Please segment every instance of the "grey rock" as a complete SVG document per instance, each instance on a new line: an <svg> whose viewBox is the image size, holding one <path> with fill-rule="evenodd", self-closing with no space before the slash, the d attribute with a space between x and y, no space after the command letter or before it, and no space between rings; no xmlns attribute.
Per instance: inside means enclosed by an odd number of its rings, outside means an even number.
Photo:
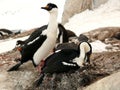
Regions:
<svg viewBox="0 0 120 90"><path fill-rule="evenodd" d="M119 75L120 77L120 72L116 72L118 73L115 73L98 81L91 85L85 88L84 90L120 90L120 82ZM78 88L78 90L79 90L79 89Z"/></svg>

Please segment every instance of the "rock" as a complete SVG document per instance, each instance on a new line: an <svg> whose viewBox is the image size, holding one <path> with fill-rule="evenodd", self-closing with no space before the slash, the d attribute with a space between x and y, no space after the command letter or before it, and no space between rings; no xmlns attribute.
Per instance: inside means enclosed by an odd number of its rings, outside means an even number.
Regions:
<svg viewBox="0 0 120 90"><path fill-rule="evenodd" d="M84 90L120 90L120 82L119 75L120 77L120 72L116 72L118 73L115 73L98 81L91 85L85 88ZM78 90L79 90L79 89L78 88Z"/></svg>
<svg viewBox="0 0 120 90"><path fill-rule="evenodd" d="M110 31L102 31L104 32L100 32L97 37L99 39L97 40L104 41L106 38L111 37L111 33L108 32Z"/></svg>
<svg viewBox="0 0 120 90"><path fill-rule="evenodd" d="M31 62L28 62L26 63L20 67L21 68L17 71L7 72L7 70L5 71L1 70L3 71L0 70L1 71L0 74L0 89L3 90L26 90L26 88L30 87L33 83L35 80L37 76L38 78L38 74L33 66ZM12 66L11 64L10 66Z"/></svg>
<svg viewBox="0 0 120 90"><path fill-rule="evenodd" d="M106 3L108 0L93 0L93 8L97 8L98 7L102 4Z"/></svg>
<svg viewBox="0 0 120 90"><path fill-rule="evenodd" d="M93 30L90 31L82 34L86 35L89 39L90 37L91 41L99 40L104 41L105 41L106 37L107 38L119 37L120 27L102 27L104 28L100 28Z"/></svg>
<svg viewBox="0 0 120 90"><path fill-rule="evenodd" d="M3 90L8 90L6 86L9 86L7 87L11 86L12 86L11 83L7 82L6 78L7 76L7 72L3 71L4 72L0 72L0 89ZM9 90L12 90L12 88L10 87Z"/></svg>
<svg viewBox="0 0 120 90"><path fill-rule="evenodd" d="M69 21L67 20L74 15L83 11L87 9L92 9L92 0L66 0L64 7L63 17L62 15L63 19L62 17L62 24L64 24Z"/></svg>

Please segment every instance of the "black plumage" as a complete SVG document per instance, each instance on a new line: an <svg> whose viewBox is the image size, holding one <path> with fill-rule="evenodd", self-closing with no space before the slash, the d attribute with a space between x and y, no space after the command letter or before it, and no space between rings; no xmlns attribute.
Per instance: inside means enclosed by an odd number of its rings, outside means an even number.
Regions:
<svg viewBox="0 0 120 90"><path fill-rule="evenodd" d="M24 40L25 41L19 40L18 40L16 44L21 46L32 41L36 38L40 36L44 30L46 30L48 25L44 25L40 27L35 29L36 30L32 33L31 34L28 39Z"/></svg>
<svg viewBox="0 0 120 90"><path fill-rule="evenodd" d="M89 62L91 53L92 53L92 49L91 45L87 42L81 42L77 47L77 49L64 49L66 48L58 50L57 50L52 54L48 57L46 58L45 63L42 69L42 71L40 77L35 83L36 86L38 86L42 83L43 77L44 79L45 74L49 73L51 74L55 73L60 74L58 73L68 72L72 70L76 70L80 68L81 67L79 63L82 62L82 64L84 64L88 62ZM81 54L83 55L85 56L81 56Z"/></svg>
<svg viewBox="0 0 120 90"><path fill-rule="evenodd" d="M59 33L58 34L57 41L55 42L59 43L63 43L68 42L70 37L76 37L75 33L69 30L66 30L64 26L63 25L59 23L58 26L58 31ZM36 28L34 32L30 35L28 39L24 40L25 41L19 40L17 41L16 45L20 45L20 46L24 45L24 44L29 42L33 40L39 36L41 34L42 34L43 31L47 30L48 25L44 25L39 28ZM60 37L62 36L62 41L60 41Z"/></svg>
<svg viewBox="0 0 120 90"><path fill-rule="evenodd" d="M29 44L25 42L24 46L22 47L21 54L21 58L20 62L18 62L15 66L11 67L8 71L12 71L17 70L20 66L22 64L28 61L28 60L32 60L33 61L33 56L34 54L42 44L46 39L48 37L45 35L41 35L37 38L39 39L36 39L36 41L28 45ZM33 64L35 67L36 65L34 63L34 61Z"/></svg>
<svg viewBox="0 0 120 90"><path fill-rule="evenodd" d="M79 41L82 42L87 42L89 39L86 35L82 34L80 34L78 38Z"/></svg>
<svg viewBox="0 0 120 90"><path fill-rule="evenodd" d="M77 50L71 49L64 49L62 50L58 51L60 50L57 51L46 59L45 62L45 64L43 68L42 67L42 72L45 73L57 73L66 72L72 69L78 69L79 67L77 64L72 61L73 59L79 56L79 52ZM65 66L62 62L70 63L71 65L66 65ZM73 65L72 67L72 63ZM60 68L57 68L58 67Z"/></svg>
<svg viewBox="0 0 120 90"><path fill-rule="evenodd" d="M22 64L28 61L28 60L32 60L33 61L33 65L36 66L40 63L40 61L46 57L52 48L54 48L56 40L57 32L57 25L58 27L57 20L57 12L58 14L57 6L55 4L49 3L46 7L42 7L42 9L44 9L48 11L49 11L50 15L50 19L49 24L44 26L32 33L30 37L26 40L22 42L21 49L20 54L21 52L21 58L20 63L17 64L8 70L9 71L17 70L21 64ZM41 57L38 57L38 54L39 56L41 52ZM46 44L48 44L49 47L48 48ZM46 27L47 29L47 30L45 29ZM51 41L51 43L48 42ZM44 49L44 54L43 52ZM50 47L49 45L50 43ZM56 10L53 10L54 9ZM51 12L53 13L50 13Z"/></svg>
<svg viewBox="0 0 120 90"><path fill-rule="evenodd" d="M78 49L78 45L73 42L69 43L63 43L56 46L58 47L55 47L55 52L56 50L67 49L72 49L77 50Z"/></svg>
<svg viewBox="0 0 120 90"><path fill-rule="evenodd" d="M43 32L47 30L48 25L44 25L39 28L35 29L35 31L30 35L28 39L24 40L25 41L19 40L17 41L17 45L20 45L18 48L21 53L21 61L20 59L21 64L22 64L30 60L33 60L33 56L37 49L40 47L41 43L43 43L44 39L45 41L46 36L42 35ZM57 42L55 43L64 43L68 42L70 37L77 36L73 33L72 35L72 33L69 29L69 31L65 29L63 25L59 23L58 26L59 34L58 32ZM30 45L26 45L31 42L37 38L38 38L39 36L39 39L35 41L35 42ZM10 71L14 70L14 67L14 66L8 70L9 71ZM61 42L60 37L62 37L62 41ZM42 41L40 38L43 38ZM15 69L16 71L18 67ZM34 65L34 62L33 63ZM20 67L20 64L19 65Z"/></svg>
<svg viewBox="0 0 120 90"><path fill-rule="evenodd" d="M44 78L45 74L50 73L50 74L57 73L57 74L65 72L69 72L71 70L76 70L80 68L77 64L73 62L73 59L79 56L79 52L77 50L71 49L64 49L60 51L58 49L58 53L57 51L51 55L45 60L45 64L42 69L42 71L38 80L36 80L34 84L35 84L36 87L38 87L42 82ZM70 65L67 65L68 63ZM66 65L64 65L65 63Z"/></svg>

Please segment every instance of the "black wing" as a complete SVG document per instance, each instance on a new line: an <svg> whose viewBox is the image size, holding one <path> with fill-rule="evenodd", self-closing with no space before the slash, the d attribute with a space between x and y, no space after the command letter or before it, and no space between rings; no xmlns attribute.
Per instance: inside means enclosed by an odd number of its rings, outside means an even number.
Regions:
<svg viewBox="0 0 120 90"><path fill-rule="evenodd" d="M61 43L63 44L59 44L55 49L56 52L56 50L67 49L71 49L78 50L78 45L77 45L74 43Z"/></svg>
<svg viewBox="0 0 120 90"><path fill-rule="evenodd" d="M34 54L37 50L43 43L46 39L48 37L45 35L40 35L39 38L35 39L33 42L25 43L25 44L22 48L22 53L21 51L22 59L27 59L25 60L29 59L33 59L33 56Z"/></svg>
<svg viewBox="0 0 120 90"><path fill-rule="evenodd" d="M78 69L79 67L77 64L72 61L74 58L78 57L78 52L76 50L70 49L64 49L60 51L49 56L45 61L45 65L42 70L43 70L44 73L58 73L70 71L72 69Z"/></svg>
<svg viewBox="0 0 120 90"><path fill-rule="evenodd" d="M57 73L61 73L68 72L72 70L76 70L80 68L79 67L76 63L68 62L64 62L58 61L52 64L53 65L47 66L45 67L42 72L45 73L52 73L50 74ZM65 63L69 65L67 65L63 64Z"/></svg>
<svg viewBox="0 0 120 90"><path fill-rule="evenodd" d="M45 25L41 27L36 29L29 37L29 38L25 40L25 43L27 43L34 40L35 38L39 37L44 30L46 30L48 25Z"/></svg>

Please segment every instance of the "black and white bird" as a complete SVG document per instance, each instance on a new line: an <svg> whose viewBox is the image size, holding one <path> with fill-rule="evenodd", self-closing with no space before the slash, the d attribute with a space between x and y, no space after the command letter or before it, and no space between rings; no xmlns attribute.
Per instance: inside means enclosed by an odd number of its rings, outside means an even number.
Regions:
<svg viewBox="0 0 120 90"><path fill-rule="evenodd" d="M35 67L38 65L39 65L40 61L44 59L45 59L55 46L57 37L57 29L58 25L57 20L58 12L58 8L55 4L49 3L45 6L47 7L42 7L42 9L47 10L50 14L50 18L49 23L47 27L47 30L43 31L38 37L33 35L31 38L35 37L32 41L26 42L22 48L21 55L22 55L21 57L21 61L17 64L8 70L9 71L17 70L21 64L22 64L28 61L28 60L32 60L33 63ZM37 34L36 31L35 33Z"/></svg>
<svg viewBox="0 0 120 90"><path fill-rule="evenodd" d="M0 29L0 35L2 36L6 35L10 35L14 33L10 30L6 29Z"/></svg>
<svg viewBox="0 0 120 90"><path fill-rule="evenodd" d="M46 58L44 66L43 66L41 74L39 79L35 81L36 86L39 86L42 82L42 81L44 78L45 74L49 73L51 74L55 73L59 74L57 73L69 72L71 70L75 70L79 69L79 68L84 66L84 64L88 62L90 58L91 52L92 54L92 49L91 45L87 42L82 42L78 45L78 49L77 50L73 49L63 49L55 51L55 52L48 57Z"/></svg>
<svg viewBox="0 0 120 90"><path fill-rule="evenodd" d="M63 25L59 23L58 25L57 32L57 39L56 43L59 44L64 43L69 41L69 38L73 37L77 37L75 33L70 30L66 30L64 26ZM32 41L36 38L40 36L42 33L43 31L45 33L47 29L48 25L44 25L39 28L36 28L34 32L32 33L31 34L28 39L24 40L25 41L19 40L17 40L16 45L17 47L21 46L20 47L24 46L24 44Z"/></svg>
<svg viewBox="0 0 120 90"><path fill-rule="evenodd" d="M0 29L0 36L8 36L20 34L22 32L19 30L12 30L6 29L2 28L4 29Z"/></svg>

